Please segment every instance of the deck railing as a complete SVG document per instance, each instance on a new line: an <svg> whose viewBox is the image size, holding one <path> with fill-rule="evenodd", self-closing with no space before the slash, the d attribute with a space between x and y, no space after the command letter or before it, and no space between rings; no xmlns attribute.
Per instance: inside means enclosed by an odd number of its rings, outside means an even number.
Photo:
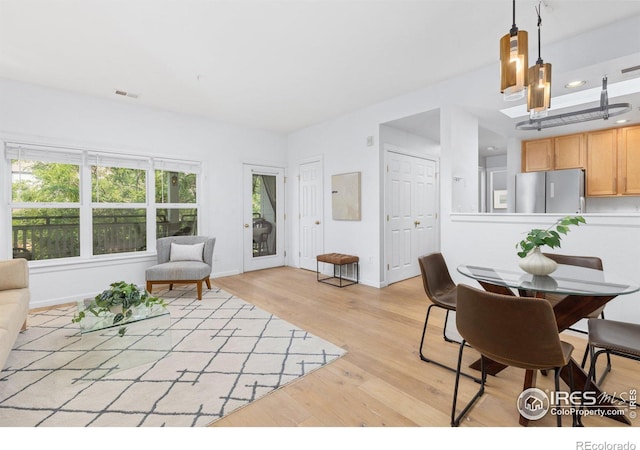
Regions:
<svg viewBox="0 0 640 450"><path fill-rule="evenodd" d="M78 216L67 215L51 217L47 216L13 216L12 236L13 257L34 260L61 258L80 256L80 228ZM146 216L136 215L118 215L94 217L93 228L93 255L141 251L146 250ZM186 222L172 223L160 218L156 223L156 236L161 237L179 234L195 234L196 229L195 222Z"/></svg>

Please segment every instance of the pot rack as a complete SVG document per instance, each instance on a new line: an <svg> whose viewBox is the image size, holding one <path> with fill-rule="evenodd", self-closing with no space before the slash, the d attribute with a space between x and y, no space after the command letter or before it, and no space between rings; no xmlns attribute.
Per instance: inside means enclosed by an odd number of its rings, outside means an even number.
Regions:
<svg viewBox="0 0 640 450"><path fill-rule="evenodd" d="M599 119L606 120L610 117L613 117L631 111L632 107L631 103L618 103L609 105L608 101L607 84L607 77L603 77L603 86L600 98L600 106L582 110L523 121L516 124L516 130L540 130L548 128L585 122Z"/></svg>

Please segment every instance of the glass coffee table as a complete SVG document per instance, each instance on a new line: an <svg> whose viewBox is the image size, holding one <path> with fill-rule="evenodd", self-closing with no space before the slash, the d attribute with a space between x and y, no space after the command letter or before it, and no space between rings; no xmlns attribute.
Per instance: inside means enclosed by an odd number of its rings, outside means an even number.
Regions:
<svg viewBox="0 0 640 450"><path fill-rule="evenodd" d="M82 367L95 369L95 376L101 376L158 360L167 355L172 347L172 342L170 329L171 319L169 311L165 306L155 305L151 307L141 306L132 310L133 314L125 320L114 324L115 313L102 313L97 316L87 310L83 319L78 323L80 326L79 339L73 346L84 353L76 363ZM84 299L77 302L78 311L84 310L93 299Z"/></svg>

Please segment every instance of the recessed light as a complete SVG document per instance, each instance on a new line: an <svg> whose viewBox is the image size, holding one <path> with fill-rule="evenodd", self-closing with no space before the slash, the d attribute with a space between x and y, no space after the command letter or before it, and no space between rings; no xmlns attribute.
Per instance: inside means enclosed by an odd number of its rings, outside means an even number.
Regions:
<svg viewBox="0 0 640 450"><path fill-rule="evenodd" d="M580 87L586 84L586 81L584 80L576 80L570 82L565 85L565 88L573 89L574 88Z"/></svg>
<svg viewBox="0 0 640 450"><path fill-rule="evenodd" d="M488 146L487 149L489 151L494 151L495 149L496 148L492 146Z"/></svg>

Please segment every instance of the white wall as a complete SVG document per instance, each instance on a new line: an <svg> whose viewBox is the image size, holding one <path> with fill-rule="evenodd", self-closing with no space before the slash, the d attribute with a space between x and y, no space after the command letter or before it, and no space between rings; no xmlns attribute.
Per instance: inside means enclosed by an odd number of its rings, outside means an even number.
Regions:
<svg viewBox="0 0 640 450"><path fill-rule="evenodd" d="M419 155L428 155L440 158L440 143L394 127L389 125L380 125L380 139L383 149L386 144L402 149L410 154Z"/></svg>
<svg viewBox="0 0 640 450"><path fill-rule="evenodd" d="M214 255L213 277L242 272L243 233L242 223L242 162L286 165L286 138L281 134L244 128L193 116L177 114L135 105L135 100L129 98L106 100L0 79L0 140L15 140L72 146L203 161L203 188L200 199L201 223L200 233L217 237ZM46 262L32 262L31 273L32 307L69 301L104 289L112 282L121 279L142 284L144 280L144 269L155 261L152 251L147 257L110 257L108 263L85 261L67 266L52 266ZM7 236L10 231L10 219L5 208L0 208L0 235ZM5 241L0 249L0 258L10 257L10 246ZM3 205L9 200L3 197ZM5 164L3 155L0 164Z"/></svg>
<svg viewBox="0 0 640 450"><path fill-rule="evenodd" d="M460 275L455 268L461 264L473 264L482 266L509 267L517 267L518 259L515 246L531 228L546 228L553 224L560 216L541 214L476 215L454 214L447 222L443 247L454 281L480 287L475 281ZM563 238L561 248L544 250L554 253L593 256L602 258L605 273L640 285L640 214L603 215L595 214L584 214L587 224L571 228L570 232ZM610 319L640 323L640 292L617 297L607 304L605 315Z"/></svg>

